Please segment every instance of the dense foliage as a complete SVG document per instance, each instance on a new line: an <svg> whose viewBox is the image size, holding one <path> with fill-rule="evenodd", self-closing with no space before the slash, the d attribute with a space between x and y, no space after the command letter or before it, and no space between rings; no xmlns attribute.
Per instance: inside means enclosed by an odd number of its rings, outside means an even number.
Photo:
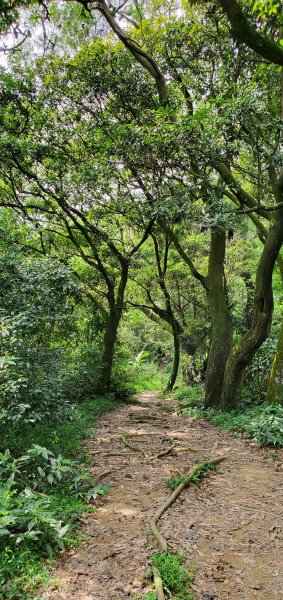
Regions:
<svg viewBox="0 0 283 600"><path fill-rule="evenodd" d="M133 2L73 1L0 0L1 65L0 70L0 405L0 527L2 559L0 577L6 598L31 598L28 580L44 581L45 571L36 567L39 554L50 555L69 538L73 522L88 501L105 489L97 487L75 456L90 417L143 389L179 390L180 397L189 399L184 413L207 417L223 428L240 431L264 445L282 446L283 362L283 258L282 69L283 61L281 4L275 0L230 0L187 2L153 0ZM183 594L168 585L168 593Z"/></svg>

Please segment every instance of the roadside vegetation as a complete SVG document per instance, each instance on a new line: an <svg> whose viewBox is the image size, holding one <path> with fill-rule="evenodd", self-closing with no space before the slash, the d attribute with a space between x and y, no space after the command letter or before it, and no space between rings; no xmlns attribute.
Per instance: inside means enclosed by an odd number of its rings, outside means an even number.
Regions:
<svg viewBox="0 0 283 600"><path fill-rule="evenodd" d="M172 394L181 401L179 412L185 416L197 418L206 419L212 423L225 431L232 432L237 435L257 441L261 447L268 446L283 447L283 405L276 403L263 403L256 406L244 405L237 411L216 411L212 409L205 409L203 403L201 386L194 388L181 388Z"/></svg>

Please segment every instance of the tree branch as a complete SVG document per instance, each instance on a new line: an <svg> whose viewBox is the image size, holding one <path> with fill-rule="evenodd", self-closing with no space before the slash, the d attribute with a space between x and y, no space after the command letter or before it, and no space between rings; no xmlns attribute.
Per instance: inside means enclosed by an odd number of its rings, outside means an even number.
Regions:
<svg viewBox="0 0 283 600"><path fill-rule="evenodd" d="M218 0L223 10L227 16L231 26L231 35L240 42L244 43L257 54L263 58L275 64L282 65L283 67L283 49L277 43L261 34L252 26L249 23L237 0Z"/></svg>
<svg viewBox="0 0 283 600"><path fill-rule="evenodd" d="M146 69L155 80L161 106L168 103L169 94L167 85L164 76L155 60L136 43L135 41L130 38L117 22L113 13L105 0L97 0L94 4L95 8L101 12L104 16L111 28L124 45L141 65L145 69Z"/></svg>

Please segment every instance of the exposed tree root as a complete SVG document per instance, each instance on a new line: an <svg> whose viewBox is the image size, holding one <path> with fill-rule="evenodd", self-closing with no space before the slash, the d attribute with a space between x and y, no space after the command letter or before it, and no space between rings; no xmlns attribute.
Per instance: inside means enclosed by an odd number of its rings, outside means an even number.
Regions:
<svg viewBox="0 0 283 600"><path fill-rule="evenodd" d="M162 420L159 415L154 415L138 413L129 413L128 415L128 419L132 419L137 420L135 419L142 421L151 421L155 420L162 422Z"/></svg>
<svg viewBox="0 0 283 600"><path fill-rule="evenodd" d="M152 461L156 459L159 459L171 453L175 450L175 444L172 444L170 447L163 451L162 451L156 455L150 458L150 461Z"/></svg>
<svg viewBox="0 0 283 600"><path fill-rule="evenodd" d="M150 522L150 527L155 538L160 546L162 551L168 551L168 545L165 539L161 534L157 528L156 524L160 518L169 507L173 504L180 494L185 487L189 484L191 480L201 467L201 462L193 467L186 476L184 480L174 491L170 496L158 509L153 517ZM227 457L220 457L209 461L212 465L216 465L225 460Z"/></svg>
<svg viewBox="0 0 283 600"><path fill-rule="evenodd" d="M148 454L142 449L136 446L130 442L126 440L126 438L122 436L121 438L120 438L124 445L134 451L139 453L143 454L143 456L147 459L149 458Z"/></svg>
<svg viewBox="0 0 283 600"><path fill-rule="evenodd" d="M109 470L101 473L96 476L97 481L98 480L102 479L108 475L112 473L113 473L113 469L111 470Z"/></svg>
<svg viewBox="0 0 283 600"><path fill-rule="evenodd" d="M133 444L124 436L119 439L121 439L125 446L136 452L143 454L143 455L147 461L151 462L157 459L159 459L172 453L177 454L184 452L193 452L204 451L207 449L199 448L193 448L189 446L181 447L176 447L176 443L172 443L166 450L162 451L155 455L151 456L144 450ZM171 441L165 438L164 437L161 441ZM139 434L131 434L131 437L138 435Z"/></svg>
<svg viewBox="0 0 283 600"><path fill-rule="evenodd" d="M165 600L165 596L164 596L162 579L159 571L156 567L152 567L152 570L154 578L155 591L159 600Z"/></svg>
<svg viewBox="0 0 283 600"><path fill-rule="evenodd" d="M201 451L201 449L195 448L189 447L191 446L188 446L184 447L179 447L175 448L175 452L177 453L188 452L196 452Z"/></svg>
<svg viewBox="0 0 283 600"><path fill-rule="evenodd" d="M120 457L121 458L125 456L130 456L133 454L130 452L122 452L124 453L118 452L110 452L105 451L101 452L98 452L94 453L90 452L91 455L95 457L96 456L116 457Z"/></svg>
<svg viewBox="0 0 283 600"><path fill-rule="evenodd" d="M172 452L175 448L175 444L171 444L170 447L165 450L162 451L155 455L151 456L144 450L143 449L136 446L130 442L124 437L122 437L121 440L124 444L127 447L131 449L136 452L143 454L144 458L149 462L162 458L164 456L166 456Z"/></svg>

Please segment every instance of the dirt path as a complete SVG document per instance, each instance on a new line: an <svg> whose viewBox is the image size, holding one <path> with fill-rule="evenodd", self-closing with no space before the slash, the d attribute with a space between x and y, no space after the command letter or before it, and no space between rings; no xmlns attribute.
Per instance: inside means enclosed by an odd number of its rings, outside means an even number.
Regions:
<svg viewBox="0 0 283 600"><path fill-rule="evenodd" d="M164 482L179 470L186 473L193 464L205 459L225 454L229 457L199 488L191 488L184 491L176 502L160 520L159 528L173 549L186 555L189 564L196 564L197 576L193 587L198 600L283 600L283 538L282 534L283 496L283 475L282 462L269 459L266 451L219 431L212 424L179 416L174 412L175 400L160 401L154 393L146 393L138 397L142 405L125 405L102 418L89 445L93 460L91 469L95 477L107 470L112 472L102 478L103 482L112 485L109 493L95 513L86 515L82 522L82 530L89 538L78 551L70 551L64 555L54 574L57 583L43 596L47 600L122 600L134 596L139 598L150 589L143 577L148 567L147 558L157 546L148 529L149 521L156 509L171 494ZM142 454L129 450L119 439L122 434L135 434L131 442L153 454L167 448L172 439L180 446L190 446L200 451L166 456L147 464Z"/></svg>

